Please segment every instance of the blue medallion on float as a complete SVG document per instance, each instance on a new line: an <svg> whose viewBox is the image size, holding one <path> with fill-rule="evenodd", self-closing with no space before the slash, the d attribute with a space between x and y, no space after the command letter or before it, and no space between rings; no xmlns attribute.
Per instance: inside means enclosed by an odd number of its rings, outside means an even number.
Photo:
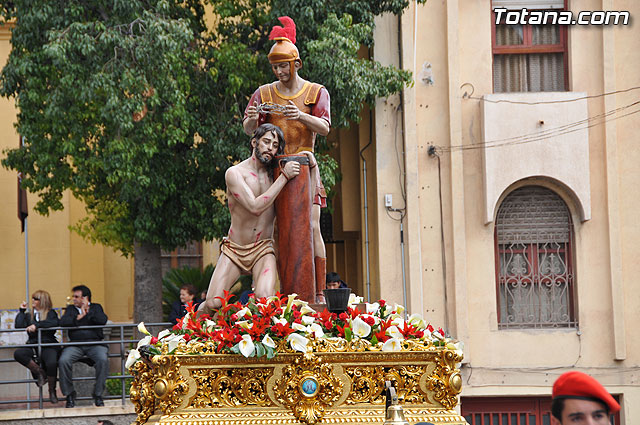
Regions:
<svg viewBox="0 0 640 425"><path fill-rule="evenodd" d="M308 397L312 397L316 395L318 391L318 383L315 377L307 377L301 381L300 387L302 392L304 396Z"/></svg>

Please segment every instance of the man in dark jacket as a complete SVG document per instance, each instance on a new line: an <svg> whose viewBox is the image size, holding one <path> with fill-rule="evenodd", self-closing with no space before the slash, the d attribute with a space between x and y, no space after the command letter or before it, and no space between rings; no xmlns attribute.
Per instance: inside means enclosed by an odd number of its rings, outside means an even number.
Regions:
<svg viewBox="0 0 640 425"><path fill-rule="evenodd" d="M75 407L76 394L72 380L72 365L85 356L93 362L96 372L96 380L93 394L95 406L104 406L102 395L104 391L106 378L108 374L108 346L100 344L93 344L89 345L74 345L65 347L59 359L59 379L62 392L66 397L66 408ZM81 326L104 325L108 319L100 304L91 303L91 292L89 288L83 285L79 285L72 288L73 296L73 305L68 306L60 321L62 327L76 327ZM71 342L95 342L103 340L103 332L101 328L91 329L68 329L68 337Z"/></svg>

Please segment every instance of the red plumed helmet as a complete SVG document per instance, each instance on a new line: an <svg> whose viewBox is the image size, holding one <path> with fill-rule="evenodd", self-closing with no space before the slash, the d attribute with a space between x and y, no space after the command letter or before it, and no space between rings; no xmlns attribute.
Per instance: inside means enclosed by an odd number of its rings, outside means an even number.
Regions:
<svg viewBox="0 0 640 425"><path fill-rule="evenodd" d="M283 16L278 18L283 25L283 27L279 26L274 26L269 35L269 40L276 40L280 39L285 38L289 41L294 44L296 43L296 26L294 20L287 16Z"/></svg>
<svg viewBox="0 0 640 425"><path fill-rule="evenodd" d="M299 60L299 53L297 47L295 46L296 38L296 26L293 20L289 16L278 17L283 26L274 26L269 35L269 40L275 40L276 42L272 47L268 56L270 63L273 64L284 62L292 62L292 72L293 70L293 61Z"/></svg>

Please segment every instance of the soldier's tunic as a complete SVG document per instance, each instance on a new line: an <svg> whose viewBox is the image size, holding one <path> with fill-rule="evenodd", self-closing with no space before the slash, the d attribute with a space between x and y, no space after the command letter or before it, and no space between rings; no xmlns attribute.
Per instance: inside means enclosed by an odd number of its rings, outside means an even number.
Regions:
<svg viewBox="0 0 640 425"><path fill-rule="evenodd" d="M252 96L247 107L254 104L271 103L286 106L291 101L303 112L326 120L330 124L330 99L328 91L320 84L305 82L301 90L292 96L285 96L277 90L276 83L267 84L258 88ZM285 139L285 154L294 154L303 151L309 151L314 152L316 133L307 128L304 124L296 120L288 120L281 114L259 114L258 126L266 122L276 125L282 129ZM319 176L318 166L315 169L317 185L314 196L314 203L326 208L326 193ZM247 118L247 109L243 118Z"/></svg>

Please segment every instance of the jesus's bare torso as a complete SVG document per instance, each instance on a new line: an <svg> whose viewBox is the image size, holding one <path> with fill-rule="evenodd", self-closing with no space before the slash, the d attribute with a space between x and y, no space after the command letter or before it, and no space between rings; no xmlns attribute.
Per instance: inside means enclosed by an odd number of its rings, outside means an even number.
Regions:
<svg viewBox="0 0 640 425"><path fill-rule="evenodd" d="M273 205L269 206L265 211L259 214L254 213L245 208L237 199L242 195L227 188L228 205L231 215L231 224L228 235L230 240L240 245L247 245L254 244L263 239L273 238L273 226L275 215L275 209ZM235 173L235 178L242 178L246 184L246 188L252 192L253 196L266 204L269 200L268 196L262 196L272 184L272 180L266 168L255 166L256 157L251 157L228 169L228 172Z"/></svg>

